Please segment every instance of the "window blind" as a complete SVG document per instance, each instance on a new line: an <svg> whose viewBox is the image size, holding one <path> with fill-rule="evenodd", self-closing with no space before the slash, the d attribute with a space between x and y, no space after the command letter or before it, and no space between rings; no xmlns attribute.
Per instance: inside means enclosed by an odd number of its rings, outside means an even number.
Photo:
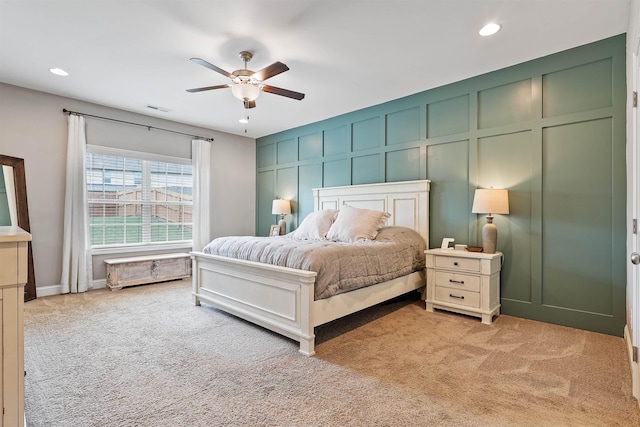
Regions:
<svg viewBox="0 0 640 427"><path fill-rule="evenodd" d="M148 160L101 153L88 152L86 161L87 195L89 213L91 242L92 247L128 245L145 245L159 243L192 241L192 197L193 181L191 165L154 160Z"/></svg>

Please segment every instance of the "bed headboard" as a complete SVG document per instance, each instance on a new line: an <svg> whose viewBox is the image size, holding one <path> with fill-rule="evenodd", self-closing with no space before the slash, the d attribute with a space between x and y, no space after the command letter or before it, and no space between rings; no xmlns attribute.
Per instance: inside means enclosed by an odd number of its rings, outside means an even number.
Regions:
<svg viewBox="0 0 640 427"><path fill-rule="evenodd" d="M387 212L391 214L387 224L412 228L420 234L428 245L429 241L429 202L430 180L418 180L414 181L407 181L358 185L335 187L313 188L314 206L314 211L325 209L339 209L344 205Z"/></svg>

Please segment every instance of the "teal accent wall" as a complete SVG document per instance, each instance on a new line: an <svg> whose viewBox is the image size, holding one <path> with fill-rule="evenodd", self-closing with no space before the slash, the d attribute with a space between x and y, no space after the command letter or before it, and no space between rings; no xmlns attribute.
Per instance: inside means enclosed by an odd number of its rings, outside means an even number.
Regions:
<svg viewBox="0 0 640 427"><path fill-rule="evenodd" d="M257 139L257 231L265 236L276 219L270 212L273 198L292 199L293 214L287 218L292 230L313 208L311 188L318 187L423 179L432 180L430 199L430 247L438 247L443 237L454 237L457 243L481 245L480 231L486 217L470 213L475 187L509 188L510 214L494 216L498 231L498 249L506 255L501 275L501 313L621 336L625 321L625 205L626 183L625 158L625 34L361 110Z"/></svg>

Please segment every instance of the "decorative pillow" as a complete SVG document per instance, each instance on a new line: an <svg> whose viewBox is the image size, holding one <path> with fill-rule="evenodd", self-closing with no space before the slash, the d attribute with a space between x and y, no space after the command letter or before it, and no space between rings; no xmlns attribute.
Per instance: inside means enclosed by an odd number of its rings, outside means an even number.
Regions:
<svg viewBox="0 0 640 427"><path fill-rule="evenodd" d="M385 212L366 209L357 208L346 205L344 205L338 214L337 218L327 233L327 240L346 242L353 242L365 240L373 240L381 227L385 226L390 214Z"/></svg>
<svg viewBox="0 0 640 427"><path fill-rule="evenodd" d="M339 211L331 208L319 211L313 212L307 215L299 226L289 237L299 240L324 240L328 231L333 223Z"/></svg>

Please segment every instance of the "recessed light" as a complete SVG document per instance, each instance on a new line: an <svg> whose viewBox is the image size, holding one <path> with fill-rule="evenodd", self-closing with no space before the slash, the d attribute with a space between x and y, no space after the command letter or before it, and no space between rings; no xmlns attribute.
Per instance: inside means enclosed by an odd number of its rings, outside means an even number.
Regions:
<svg viewBox="0 0 640 427"><path fill-rule="evenodd" d="M249 117L247 116L248 117L239 119L239 123L245 124L249 122Z"/></svg>
<svg viewBox="0 0 640 427"><path fill-rule="evenodd" d="M70 74L64 70L60 68L50 68L49 71L53 74L60 76L67 76Z"/></svg>
<svg viewBox="0 0 640 427"><path fill-rule="evenodd" d="M494 23L490 23L486 25L481 29L480 28L479 34L482 36L488 36L492 35L496 33L501 30L501 25Z"/></svg>

